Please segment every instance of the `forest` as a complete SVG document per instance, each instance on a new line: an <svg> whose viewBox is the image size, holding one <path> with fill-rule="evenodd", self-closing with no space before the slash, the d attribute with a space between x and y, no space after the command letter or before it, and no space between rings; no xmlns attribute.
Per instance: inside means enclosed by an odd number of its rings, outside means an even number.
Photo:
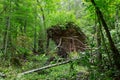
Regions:
<svg viewBox="0 0 120 80"><path fill-rule="evenodd" d="M120 22L120 0L0 0L0 80L120 80Z"/></svg>

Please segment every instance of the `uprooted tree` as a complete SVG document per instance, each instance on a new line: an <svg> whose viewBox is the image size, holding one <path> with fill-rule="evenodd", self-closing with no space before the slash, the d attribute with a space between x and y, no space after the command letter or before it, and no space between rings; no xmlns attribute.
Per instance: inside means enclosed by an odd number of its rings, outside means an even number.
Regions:
<svg viewBox="0 0 120 80"><path fill-rule="evenodd" d="M49 43L50 39L54 41L58 49L58 50L57 54L62 57L65 58L67 57L68 53L75 51L76 52L81 51L85 51L86 47L86 35L81 31L80 27L75 24L72 22L67 22L67 23L63 25L59 24L55 25L48 29L47 30L47 51L49 47Z"/></svg>

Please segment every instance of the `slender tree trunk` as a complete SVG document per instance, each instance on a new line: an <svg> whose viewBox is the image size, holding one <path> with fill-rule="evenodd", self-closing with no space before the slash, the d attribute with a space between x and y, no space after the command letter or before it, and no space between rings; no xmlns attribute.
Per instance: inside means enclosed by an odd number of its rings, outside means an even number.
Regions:
<svg viewBox="0 0 120 80"><path fill-rule="evenodd" d="M43 53L44 53L44 52L46 48L47 47L43 45L45 44L46 45L45 41L46 43L46 30L45 32L46 28L45 15L43 7L41 6L39 0L37 0L38 5L39 4L42 16L40 18L42 22L43 26L42 27L42 31L40 31L38 41L38 52ZM43 41L43 39L44 39L44 40Z"/></svg>
<svg viewBox="0 0 120 80"><path fill-rule="evenodd" d="M96 36L96 40L97 52L97 58L98 66L100 69L99 70L103 69L101 68L102 60L101 45L101 35L100 31L101 27L102 26L98 25L97 24L99 20L98 21L96 14L95 16L95 27L96 31L95 29L96 32L94 33L98 34Z"/></svg>
<svg viewBox="0 0 120 80"><path fill-rule="evenodd" d="M33 53L36 54L37 52L37 32L36 28L37 18L37 4L33 7L35 7L35 9L34 13L35 11L34 20L35 18L34 23L34 40L33 45L34 43L33 49ZM36 0L36 2L37 2L37 1Z"/></svg>
<svg viewBox="0 0 120 80"><path fill-rule="evenodd" d="M44 9L42 7L40 8L42 13L42 19L43 25L42 34L44 34L39 36L45 36L44 37L45 40L43 42L43 39L40 39L41 37L39 39L39 42L40 52L44 53L45 49L46 51L46 46L43 46L47 44L47 38L46 31L46 27L45 16Z"/></svg>
<svg viewBox="0 0 120 80"><path fill-rule="evenodd" d="M33 53L37 53L37 34L36 30L36 26L35 24L34 31L34 44Z"/></svg>
<svg viewBox="0 0 120 80"><path fill-rule="evenodd" d="M97 43L96 41L97 45L97 49L98 47L97 52L98 56L97 54L98 58L98 62L99 64L98 65L101 69L102 59L101 46L101 41L100 28L101 28L99 24L96 28L97 36Z"/></svg>
<svg viewBox="0 0 120 80"><path fill-rule="evenodd" d="M45 18L45 16L43 8L42 7L40 8L42 13L42 18L44 30L46 29Z"/></svg>
<svg viewBox="0 0 120 80"><path fill-rule="evenodd" d="M4 36L3 45L4 53L6 56L7 51L8 43L9 36L8 38L9 34L10 24L10 17L7 17L6 20L6 27Z"/></svg>
<svg viewBox="0 0 120 80"><path fill-rule="evenodd" d="M111 58L110 53L106 45L106 44L103 32L102 33L102 28L100 28L101 37L104 49L108 56L108 59L111 66L112 66L112 62ZM100 21L99 20L99 25L102 26Z"/></svg>
<svg viewBox="0 0 120 80"><path fill-rule="evenodd" d="M111 35L109 31L108 26L106 23L106 21L105 21L102 13L99 8L96 4L94 0L91 0L92 3L95 8L97 15L101 22L103 26L106 33L106 35L108 39L112 53L113 53L113 56L114 62L118 70L119 69L120 71L120 62L119 59L120 61L120 56L119 52L114 43L112 39Z"/></svg>
<svg viewBox="0 0 120 80"><path fill-rule="evenodd" d="M50 38L48 34L48 30L47 32L47 39L46 50L46 56L48 54L49 50L49 44Z"/></svg>

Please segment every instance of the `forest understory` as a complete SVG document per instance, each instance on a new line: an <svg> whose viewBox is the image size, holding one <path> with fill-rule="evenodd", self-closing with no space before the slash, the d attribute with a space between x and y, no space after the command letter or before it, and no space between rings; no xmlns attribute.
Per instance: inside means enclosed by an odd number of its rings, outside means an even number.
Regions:
<svg viewBox="0 0 120 80"><path fill-rule="evenodd" d="M120 80L120 22L120 0L0 0L0 80Z"/></svg>

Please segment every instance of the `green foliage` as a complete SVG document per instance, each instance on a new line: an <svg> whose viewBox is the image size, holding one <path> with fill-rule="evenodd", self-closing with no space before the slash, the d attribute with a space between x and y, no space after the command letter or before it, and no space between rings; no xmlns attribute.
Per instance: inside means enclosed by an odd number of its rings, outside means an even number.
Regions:
<svg viewBox="0 0 120 80"><path fill-rule="evenodd" d="M103 25L98 25L100 24L96 14L95 9L91 2L91 0L0 0L0 55L0 72L6 73L7 77L5 79L0 77L0 80L39 80L37 79L44 80L59 80L63 79L70 80L75 80L78 76L83 78L84 80L87 76L89 80L111 80L118 77L120 73L119 72L114 66L114 61L112 57L113 56L104 30L101 28L101 31L96 32L98 31L95 30L99 27L98 26L102 27ZM81 58L80 59L64 65L55 67L38 72L30 74L25 75L19 78L15 76L19 73L32 69L45 66L46 61L52 56L56 57L54 58L58 60L59 60L59 58L56 54L56 50L52 49L56 47L53 42L50 42L50 52L49 56L44 54L41 55L40 51L39 53L39 48L41 48L40 43L43 44L43 47L46 51L46 29L52 26L53 25L61 24L65 24L67 22L73 22L77 24L83 30L88 38L87 43L88 50L84 52L80 52L79 55L75 52L71 52L70 56L69 54L69 59L75 58L80 56ZM120 42L119 15L120 17L119 8L120 0L94 0L96 4L100 9L108 26L113 40L116 46L119 50L120 52ZM101 44L98 48L97 39L97 33L99 32L100 36L101 40L100 44ZM101 63L99 62L98 61L98 52L102 55L101 66L101 67L97 66ZM83 73L83 75L77 75L81 70ZM58 61L53 61L49 63L51 64L55 63ZM61 25L62 28L65 29L64 25ZM75 68L73 69L70 68Z"/></svg>
<svg viewBox="0 0 120 80"><path fill-rule="evenodd" d="M75 19L75 15L73 15L73 12L59 11L58 12L54 12L48 15L47 17L48 17L46 21L47 21L47 26L49 27L53 25L59 24L63 24L67 22L73 22L77 19Z"/></svg>

